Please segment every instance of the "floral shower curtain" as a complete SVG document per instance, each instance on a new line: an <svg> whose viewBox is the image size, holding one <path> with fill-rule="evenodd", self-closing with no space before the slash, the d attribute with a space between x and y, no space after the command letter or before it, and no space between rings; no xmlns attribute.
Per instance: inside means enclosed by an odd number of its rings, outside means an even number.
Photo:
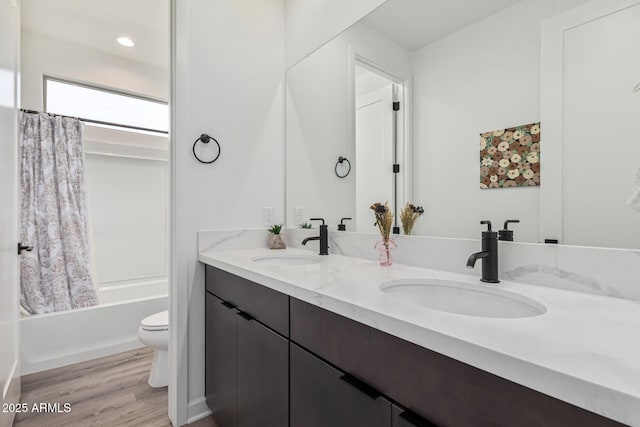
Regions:
<svg viewBox="0 0 640 427"><path fill-rule="evenodd" d="M97 305L97 292L91 276L89 249L88 213L82 140L82 123L77 119L55 116L44 113L25 113L21 113L20 124L21 174L20 178L21 192L21 241L33 247L33 251L23 253L20 258L21 304L32 315Z"/></svg>

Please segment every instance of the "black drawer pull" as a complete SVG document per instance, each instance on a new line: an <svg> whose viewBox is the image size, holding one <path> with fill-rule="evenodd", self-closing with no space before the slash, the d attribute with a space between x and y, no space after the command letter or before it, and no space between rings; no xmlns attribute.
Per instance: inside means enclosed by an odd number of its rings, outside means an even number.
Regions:
<svg viewBox="0 0 640 427"><path fill-rule="evenodd" d="M232 304L226 301L224 301L220 303L222 305L228 309L235 309L236 307Z"/></svg>
<svg viewBox="0 0 640 427"><path fill-rule="evenodd" d="M368 396L372 399L376 399L381 396L381 393L374 388L352 376L348 374L343 375L339 378L344 381L360 391Z"/></svg>
<svg viewBox="0 0 640 427"><path fill-rule="evenodd" d="M427 420L413 412L408 410L406 410L400 414L399 417L404 419L404 420L417 427L437 427L437 425Z"/></svg>
<svg viewBox="0 0 640 427"><path fill-rule="evenodd" d="M252 316L245 312L240 311L236 313L238 315L244 319L248 321L250 321L254 319Z"/></svg>

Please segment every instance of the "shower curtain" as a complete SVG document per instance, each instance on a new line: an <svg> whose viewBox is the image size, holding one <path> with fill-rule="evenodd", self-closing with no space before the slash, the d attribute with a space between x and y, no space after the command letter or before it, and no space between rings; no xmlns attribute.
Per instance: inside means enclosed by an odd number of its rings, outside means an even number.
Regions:
<svg viewBox="0 0 640 427"><path fill-rule="evenodd" d="M50 115L46 113L24 113L20 116L20 139L21 161L20 183L21 187L21 241L33 247L32 252L24 252L20 258L21 304L31 315L97 305L97 292L91 276L89 240L88 213L82 140L82 123L77 119Z"/></svg>

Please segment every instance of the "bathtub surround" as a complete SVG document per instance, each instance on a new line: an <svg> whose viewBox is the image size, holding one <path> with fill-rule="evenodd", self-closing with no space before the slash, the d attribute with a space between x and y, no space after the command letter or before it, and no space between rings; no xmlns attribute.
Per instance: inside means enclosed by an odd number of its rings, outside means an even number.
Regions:
<svg viewBox="0 0 640 427"><path fill-rule="evenodd" d="M91 273L88 214L84 151L82 139L82 123L76 118L53 116L46 113L32 113L22 112L20 120L20 136L21 166L20 173L21 195L21 242L33 246L33 250L22 255L20 259L21 305L32 314L39 314L93 306L98 303L96 290Z"/></svg>
<svg viewBox="0 0 640 427"><path fill-rule="evenodd" d="M21 340L20 363L22 375L39 372L143 347L137 333L142 318L168 308L167 281L161 286L140 284L136 287L124 287L120 289L98 290L101 304L91 307L20 318L20 332ZM163 289L163 293L158 293L159 288Z"/></svg>

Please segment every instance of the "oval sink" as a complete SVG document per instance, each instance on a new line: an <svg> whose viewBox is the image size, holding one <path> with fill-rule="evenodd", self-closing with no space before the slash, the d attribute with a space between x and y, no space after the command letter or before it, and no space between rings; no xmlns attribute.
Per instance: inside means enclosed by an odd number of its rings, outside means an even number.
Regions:
<svg viewBox="0 0 640 427"><path fill-rule="evenodd" d="M321 262L320 256L304 255L283 254L281 255L271 255L259 256L251 258L252 261L257 263L270 265L293 266L316 264Z"/></svg>
<svg viewBox="0 0 640 427"><path fill-rule="evenodd" d="M383 283L380 288L383 292L396 298L420 306L435 310L472 316L495 318L521 318L541 315L546 312L546 308L541 304L529 298L510 292L494 288L490 288L486 285L477 285L460 282L435 279L409 279L407 280L396 280Z"/></svg>

